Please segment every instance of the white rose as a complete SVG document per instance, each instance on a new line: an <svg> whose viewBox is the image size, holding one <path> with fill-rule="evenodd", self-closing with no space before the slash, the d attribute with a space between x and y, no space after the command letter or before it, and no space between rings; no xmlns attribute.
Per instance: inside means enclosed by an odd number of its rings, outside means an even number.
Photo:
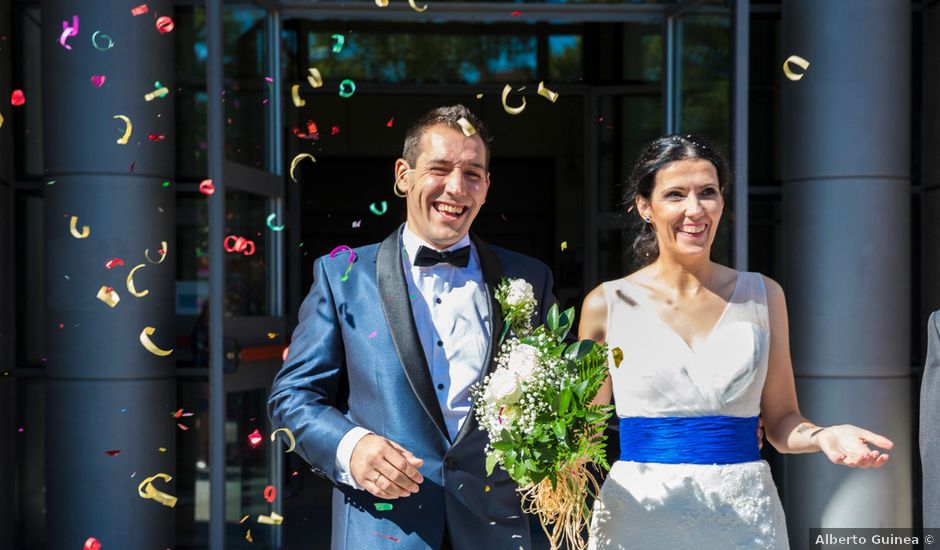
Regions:
<svg viewBox="0 0 940 550"><path fill-rule="evenodd" d="M498 369L490 378L487 386L485 399L491 403L501 402L511 404L517 402L521 395L521 388L516 376L514 373L507 369Z"/></svg>
<svg viewBox="0 0 940 550"><path fill-rule="evenodd" d="M511 279L509 290L505 301L511 306L515 306L527 301L535 301L534 294L532 285L523 279Z"/></svg>
<svg viewBox="0 0 940 550"><path fill-rule="evenodd" d="M521 381L527 381L539 365L538 349L528 344L522 344L513 349L508 360L508 366L510 371Z"/></svg>

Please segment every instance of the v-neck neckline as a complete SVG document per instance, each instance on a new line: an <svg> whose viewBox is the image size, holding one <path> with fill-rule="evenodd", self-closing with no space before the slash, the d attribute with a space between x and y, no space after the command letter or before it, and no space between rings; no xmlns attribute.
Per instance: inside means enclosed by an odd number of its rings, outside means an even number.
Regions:
<svg viewBox="0 0 940 550"><path fill-rule="evenodd" d="M654 310L636 300L638 308L645 311L659 323L664 328L682 342L686 349L692 353L697 354L701 348L707 345L711 340L714 334L723 321L727 313L730 309L741 285L741 280L744 272L738 271L736 277L735 286L720 316L704 339L700 341L698 349L690 344L668 323ZM643 288L639 284L624 278L622 280L633 286Z"/></svg>

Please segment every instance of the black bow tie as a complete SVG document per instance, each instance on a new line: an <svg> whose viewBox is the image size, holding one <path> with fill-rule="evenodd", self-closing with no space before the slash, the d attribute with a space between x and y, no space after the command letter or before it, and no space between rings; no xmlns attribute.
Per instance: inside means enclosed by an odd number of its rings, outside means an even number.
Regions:
<svg viewBox="0 0 940 550"><path fill-rule="evenodd" d="M420 245L412 265L419 267L424 267L433 266L442 263L447 263L459 268L466 268L469 262L470 256L470 246L468 245L456 250L441 252Z"/></svg>

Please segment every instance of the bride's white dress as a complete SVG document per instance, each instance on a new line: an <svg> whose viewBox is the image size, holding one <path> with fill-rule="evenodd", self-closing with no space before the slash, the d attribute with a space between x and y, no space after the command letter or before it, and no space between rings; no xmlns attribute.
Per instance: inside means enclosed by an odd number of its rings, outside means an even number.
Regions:
<svg viewBox="0 0 940 550"><path fill-rule="evenodd" d="M619 347L624 355L620 367L610 366L616 410L619 417L698 417L713 416L754 417L758 415L762 388L767 372L770 337L766 292L761 275L742 272L726 309L708 337L694 350L642 300L643 293L635 284L624 279L603 283L608 308L607 341L611 349ZM589 548L671 549L720 550L769 548L788 549L788 541L783 510L767 463L761 460L728 464L682 464L622 461L614 463L593 510ZM756 443L756 431L750 435Z"/></svg>

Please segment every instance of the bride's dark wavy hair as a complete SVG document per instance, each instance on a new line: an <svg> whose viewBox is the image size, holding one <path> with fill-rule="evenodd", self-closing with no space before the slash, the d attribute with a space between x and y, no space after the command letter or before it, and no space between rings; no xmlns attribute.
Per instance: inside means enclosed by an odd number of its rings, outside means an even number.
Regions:
<svg viewBox="0 0 940 550"><path fill-rule="evenodd" d="M654 262L660 253L654 229L637 214L632 214L636 207L636 197L642 197L649 202L658 172L673 162L683 160L705 160L711 162L716 168L720 193L725 198L731 182L731 172L725 156L722 151L699 136L693 135L669 135L655 139L643 148L634 165L631 174L623 187L622 206L627 214L627 224L632 225L636 236L632 245L635 261L639 268Z"/></svg>

